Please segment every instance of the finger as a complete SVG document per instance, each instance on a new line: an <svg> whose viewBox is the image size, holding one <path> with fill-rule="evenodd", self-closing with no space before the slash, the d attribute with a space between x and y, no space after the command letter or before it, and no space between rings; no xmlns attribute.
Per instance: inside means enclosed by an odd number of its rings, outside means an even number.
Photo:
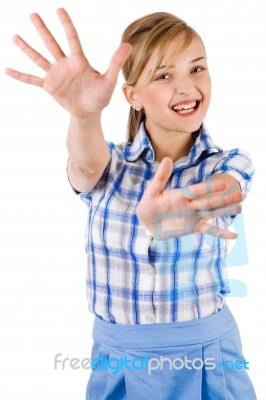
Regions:
<svg viewBox="0 0 266 400"><path fill-rule="evenodd" d="M51 65L49 61L42 56L25 42L18 34L13 37L13 41L20 49L25 54L37 65L41 68L46 71L50 68Z"/></svg>
<svg viewBox="0 0 266 400"><path fill-rule="evenodd" d="M222 181L216 181L208 182L206 181L181 188L181 192L186 198L190 200L197 199L201 201L200 196L204 196L209 195L215 192L218 192L226 188L226 183Z"/></svg>
<svg viewBox="0 0 266 400"><path fill-rule="evenodd" d="M31 15L31 20L41 37L44 43L48 50L55 59L56 60L58 60L64 57L65 57L65 55L61 48L58 44L54 37L48 29L45 24L41 18L38 14L35 13Z"/></svg>
<svg viewBox="0 0 266 400"><path fill-rule="evenodd" d="M234 202L241 202L243 199L243 195L241 191L239 191L239 187L236 183L235 185L231 185L226 191L224 191L218 195L216 199L218 205L219 204L230 204Z"/></svg>
<svg viewBox="0 0 266 400"><path fill-rule="evenodd" d="M238 204L243 200L243 196L241 192L234 192L236 193L229 194L225 196L217 196L219 197L214 196L213 199L209 199L210 208L218 208L224 206L228 206L234 204Z"/></svg>
<svg viewBox="0 0 266 400"><path fill-rule="evenodd" d="M238 181L237 181L228 174L224 174L224 178L222 180L226 182L227 182L227 189L224 191L223 192L224 194L228 194L238 191L242 192L241 191L241 187ZM217 178L221 177L222 174L216 174L209 176L206 180L206 182L210 183L216 180L217 180ZM233 181L231 180L233 179Z"/></svg>
<svg viewBox="0 0 266 400"><path fill-rule="evenodd" d="M172 172L173 163L170 157L165 157L161 162L157 171L153 179L149 184L146 190L146 194L147 194L152 197L155 197L162 192L165 186L165 185L170 177Z"/></svg>
<svg viewBox="0 0 266 400"><path fill-rule="evenodd" d="M75 55L83 53L83 51L79 38L78 34L74 25L70 17L64 8L60 8L56 11L62 24L65 32L71 52L71 54Z"/></svg>
<svg viewBox="0 0 266 400"><path fill-rule="evenodd" d="M193 208L198 208L202 210L210 210L219 208L225 206L239 203L243 200L243 196L241 192L236 192L225 196L218 195L213 195L207 196L200 198L196 198L195 200L191 200L190 205Z"/></svg>
<svg viewBox="0 0 266 400"><path fill-rule="evenodd" d="M22 73L18 71L8 68L6 68L5 71L6 74L11 77L22 82L36 86L42 87L43 85L43 79L40 78L33 75Z"/></svg>
<svg viewBox="0 0 266 400"><path fill-rule="evenodd" d="M115 84L117 80L120 69L121 69L132 50L132 46L130 44L126 43L122 43L118 49L117 49L112 58L109 66L105 74L104 74L107 80L108 80L113 84Z"/></svg>
<svg viewBox="0 0 266 400"><path fill-rule="evenodd" d="M231 205L210 210L201 210L197 212L198 216L201 218L210 218L226 216L233 216L238 214L241 213L242 209L241 205L238 204L234 205Z"/></svg>
<svg viewBox="0 0 266 400"><path fill-rule="evenodd" d="M241 193L241 190L238 183L234 183L236 184L231 184L230 186L225 189L227 190L223 190L218 193L217 194L217 198L221 198L231 195L229 194L237 193ZM210 180L210 178L208 178L205 182L209 185L213 182L214 182L214 180ZM210 194L209 192L208 195Z"/></svg>
<svg viewBox="0 0 266 400"><path fill-rule="evenodd" d="M227 230L211 224L205 223L200 223L196 226L195 230L196 232L200 232L206 234L208 234L215 237L225 239L235 239L237 238L237 234L233 232L231 232Z"/></svg>

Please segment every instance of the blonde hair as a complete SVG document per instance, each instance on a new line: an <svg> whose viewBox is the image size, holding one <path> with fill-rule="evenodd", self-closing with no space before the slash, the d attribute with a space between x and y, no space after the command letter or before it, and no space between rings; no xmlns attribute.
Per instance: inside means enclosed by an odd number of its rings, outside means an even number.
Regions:
<svg viewBox="0 0 266 400"><path fill-rule="evenodd" d="M136 84L146 65L155 49L158 49L158 56L156 62L153 67L151 73L151 78L161 61L168 44L175 39L180 38L181 46L179 48L180 54L185 51L194 38L201 39L197 32L184 21L172 14L164 12L156 12L140 18L132 22L125 30L122 36L121 43L126 42L131 44L133 48L132 52L126 61L122 69L125 80L128 85L133 86ZM145 120L145 114L143 110L137 111L130 106L127 131L127 141L132 142L140 126L141 122Z"/></svg>

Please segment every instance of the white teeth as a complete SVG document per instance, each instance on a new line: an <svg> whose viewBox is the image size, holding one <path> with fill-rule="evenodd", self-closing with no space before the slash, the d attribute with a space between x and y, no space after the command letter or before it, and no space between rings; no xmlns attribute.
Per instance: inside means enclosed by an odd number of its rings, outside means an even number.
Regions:
<svg viewBox="0 0 266 400"><path fill-rule="evenodd" d="M190 113L194 111L194 109L190 109L186 110L181 110L180 109L179 114L183 114Z"/></svg>
<svg viewBox="0 0 266 400"><path fill-rule="evenodd" d="M183 104L175 105L173 108L173 110L177 110L179 111L184 110L188 110L194 108L196 105L196 101L193 102L189 104Z"/></svg>

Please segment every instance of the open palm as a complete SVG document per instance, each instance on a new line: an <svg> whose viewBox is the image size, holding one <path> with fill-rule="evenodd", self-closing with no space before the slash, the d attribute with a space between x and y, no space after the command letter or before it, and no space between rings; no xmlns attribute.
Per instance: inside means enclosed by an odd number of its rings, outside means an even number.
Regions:
<svg viewBox="0 0 266 400"><path fill-rule="evenodd" d="M9 68L5 71L8 75L23 82L42 87L62 106L74 116L78 118L86 117L90 113L100 112L109 103L117 81L118 73L131 51L131 46L124 42L116 51L113 56L108 69L104 74L101 74L92 67L85 56L76 30L69 16L65 10L61 8L57 11L61 22L64 28L71 52L70 56L66 56L59 45L38 14L32 14L31 20L39 33L45 45L56 62L51 63L44 57L24 41L19 35L15 35L13 39L16 45L37 65L47 73L44 78L23 73Z"/></svg>
<svg viewBox="0 0 266 400"><path fill-rule="evenodd" d="M161 240L181 236L195 232L202 232L228 239L235 239L237 235L225 229L220 228L207 222L210 219L217 217L235 215L241 212L241 207L239 203L243 200L242 192L231 190L225 192L226 186L225 182L212 180L208 180L204 182L179 189L173 189L163 190L172 172L173 161L168 157L164 157L153 179L148 185L138 206L136 212L139 219L152 234L156 239Z"/></svg>

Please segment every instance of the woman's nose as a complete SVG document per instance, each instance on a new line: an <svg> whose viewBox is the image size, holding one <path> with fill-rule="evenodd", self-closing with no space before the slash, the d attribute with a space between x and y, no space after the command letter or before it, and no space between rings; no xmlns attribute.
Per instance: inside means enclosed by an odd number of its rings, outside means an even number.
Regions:
<svg viewBox="0 0 266 400"><path fill-rule="evenodd" d="M193 82L189 78L185 77L186 78L177 79L179 80L175 82L175 90L178 94L187 95L188 95L194 92L195 89L194 88Z"/></svg>

